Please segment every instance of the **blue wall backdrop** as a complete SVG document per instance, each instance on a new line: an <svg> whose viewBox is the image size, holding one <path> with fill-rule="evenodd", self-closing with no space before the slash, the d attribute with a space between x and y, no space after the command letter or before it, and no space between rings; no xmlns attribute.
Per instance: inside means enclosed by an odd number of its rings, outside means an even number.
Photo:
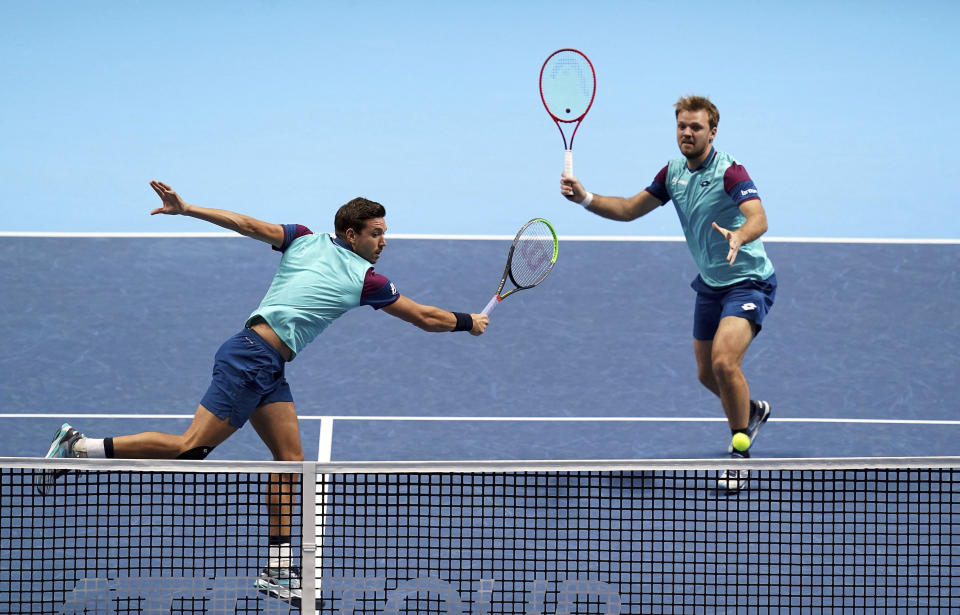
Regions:
<svg viewBox="0 0 960 615"><path fill-rule="evenodd" d="M772 236L960 238L955 206L957 122L949 104L960 94L955 68L960 4L934 1L760 2L623 2L499 1L468 3L417 0L406 2L130 2L54 0L40 3L2 2L0 49L0 232L183 232L211 230L197 221L146 216L156 199L146 184L155 177L171 184L192 202L244 211L268 220L326 226L333 207L360 193L388 204L391 233L509 235L518 223L535 215L549 215L563 235L679 235L675 214L667 207L634 224L618 224L588 215L556 195L562 157L560 136L540 103L536 80L543 59L558 47L584 49L598 68L597 100L576 138L574 169L588 188L606 194L632 194L643 188L668 158L675 156L672 103L682 94L708 94L722 110L717 147L733 152L754 176L768 209Z"/></svg>

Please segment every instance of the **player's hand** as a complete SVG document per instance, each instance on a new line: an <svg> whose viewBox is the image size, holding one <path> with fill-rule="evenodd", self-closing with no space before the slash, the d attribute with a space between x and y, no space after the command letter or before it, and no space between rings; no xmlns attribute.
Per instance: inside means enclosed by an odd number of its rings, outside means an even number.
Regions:
<svg viewBox="0 0 960 615"><path fill-rule="evenodd" d="M562 174L560 184L561 190L561 194L571 201L579 204L586 198L587 192L576 177L568 176Z"/></svg>
<svg viewBox="0 0 960 615"><path fill-rule="evenodd" d="M728 241L729 249L726 259L729 264L733 265L740 247L743 243L739 235L736 231L731 231L719 226L716 222L712 222L712 227L723 236Z"/></svg>
<svg viewBox="0 0 960 615"><path fill-rule="evenodd" d="M471 314L473 322L473 327L470 331L470 335L478 336L483 334L489 322L489 316L482 314Z"/></svg>
<svg viewBox="0 0 960 615"><path fill-rule="evenodd" d="M153 180L150 184L162 201L162 206L151 211L149 215L161 214L174 215L183 214L187 205L177 193L169 186L161 182Z"/></svg>

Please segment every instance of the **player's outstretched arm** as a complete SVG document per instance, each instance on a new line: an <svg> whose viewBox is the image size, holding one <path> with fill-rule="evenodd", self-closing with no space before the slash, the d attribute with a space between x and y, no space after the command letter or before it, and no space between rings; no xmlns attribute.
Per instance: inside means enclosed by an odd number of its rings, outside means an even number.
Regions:
<svg viewBox="0 0 960 615"><path fill-rule="evenodd" d="M201 207L187 203L168 185L158 181L151 181L150 185L161 199L162 205L150 212L150 214L183 215L203 220L236 232L242 235L266 242L276 247L281 247L284 239L284 231L282 225L269 223L241 214L226 210Z"/></svg>
<svg viewBox="0 0 960 615"><path fill-rule="evenodd" d="M631 197L607 196L589 193L576 178L561 175L561 194L569 200L583 206L588 210L603 217L620 221L630 221L640 217L659 207L663 203L649 192L645 190Z"/></svg>
<svg viewBox="0 0 960 615"><path fill-rule="evenodd" d="M457 314L434 306L420 304L402 295L395 302L382 308L384 312L401 319L429 332L449 332L457 330L467 330L473 335L477 336L483 333L489 321L488 316L481 314L460 314L459 319ZM466 317L470 318L472 322L465 322ZM471 328L457 328L462 327L470 326Z"/></svg>

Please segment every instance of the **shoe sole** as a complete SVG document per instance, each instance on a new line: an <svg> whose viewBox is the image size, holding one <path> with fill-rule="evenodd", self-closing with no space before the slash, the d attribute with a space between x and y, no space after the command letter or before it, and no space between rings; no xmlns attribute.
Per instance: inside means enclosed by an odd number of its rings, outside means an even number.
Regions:
<svg viewBox="0 0 960 615"><path fill-rule="evenodd" d="M298 608L301 606L301 599L296 597L282 597L278 590L258 585L257 589L259 593L266 596L280 601L286 604L289 604Z"/></svg>
<svg viewBox="0 0 960 615"><path fill-rule="evenodd" d="M301 598L295 597L286 598L280 597L278 591L267 588L258 586L257 589L260 594L270 598L275 599L285 604L289 604L294 607L301 608ZM325 603L321 598L316 598L315 603L315 610L319 610L322 609Z"/></svg>

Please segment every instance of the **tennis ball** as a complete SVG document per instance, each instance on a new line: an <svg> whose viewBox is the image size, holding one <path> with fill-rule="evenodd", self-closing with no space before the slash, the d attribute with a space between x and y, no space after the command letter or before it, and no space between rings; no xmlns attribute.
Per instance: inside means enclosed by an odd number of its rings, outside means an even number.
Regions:
<svg viewBox="0 0 960 615"><path fill-rule="evenodd" d="M749 437L744 433L740 432L733 435L732 440L732 445L735 450L740 451L746 451L750 446L751 442Z"/></svg>

